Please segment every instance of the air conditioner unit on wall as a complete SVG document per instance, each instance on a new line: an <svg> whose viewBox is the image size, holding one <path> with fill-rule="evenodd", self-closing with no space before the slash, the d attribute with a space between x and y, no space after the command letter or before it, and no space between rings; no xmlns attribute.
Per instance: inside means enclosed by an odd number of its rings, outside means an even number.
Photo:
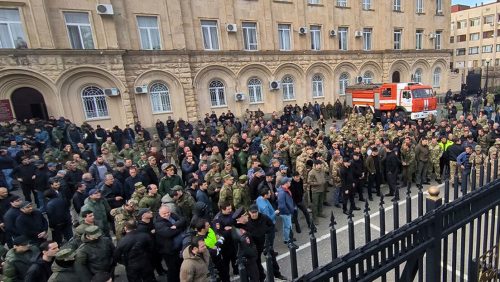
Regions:
<svg viewBox="0 0 500 282"><path fill-rule="evenodd" d="M96 7L97 13L101 15L112 15L114 14L113 7L111 4L98 4Z"/></svg>
<svg viewBox="0 0 500 282"><path fill-rule="evenodd" d="M334 30L330 30L329 34L331 37L335 37L336 35L336 31Z"/></svg>
<svg viewBox="0 0 500 282"><path fill-rule="evenodd" d="M355 37L362 37L362 35L363 35L361 31L355 31Z"/></svg>
<svg viewBox="0 0 500 282"><path fill-rule="evenodd" d="M143 86L136 86L135 89L135 94L145 94L149 91L146 90L148 90L146 85L141 85Z"/></svg>
<svg viewBox="0 0 500 282"><path fill-rule="evenodd" d="M235 24L227 24L226 27L227 32L237 32L237 25Z"/></svg>
<svg viewBox="0 0 500 282"><path fill-rule="evenodd" d="M271 81L270 84L270 90L279 90L280 88L280 82L278 81Z"/></svg>
<svg viewBox="0 0 500 282"><path fill-rule="evenodd" d="M235 101L241 101L245 100L245 95L242 93L236 93L235 96Z"/></svg>
<svg viewBox="0 0 500 282"><path fill-rule="evenodd" d="M120 94L119 89L117 88L105 88L104 90L104 94L107 96L111 96L109 97L115 96L119 96Z"/></svg>
<svg viewBox="0 0 500 282"><path fill-rule="evenodd" d="M356 76L355 80L357 84L361 84L363 81L363 77L361 76Z"/></svg>
<svg viewBox="0 0 500 282"><path fill-rule="evenodd" d="M299 30L299 34L301 35L305 35L307 32L307 27L300 27Z"/></svg>
<svg viewBox="0 0 500 282"><path fill-rule="evenodd" d="M429 39L434 39L435 38L435 34L434 33L430 33L429 35Z"/></svg>

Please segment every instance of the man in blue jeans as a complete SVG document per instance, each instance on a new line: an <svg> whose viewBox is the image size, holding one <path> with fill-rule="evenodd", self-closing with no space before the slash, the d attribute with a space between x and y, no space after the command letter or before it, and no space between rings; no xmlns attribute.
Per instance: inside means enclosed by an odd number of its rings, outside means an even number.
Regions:
<svg viewBox="0 0 500 282"><path fill-rule="evenodd" d="M279 214L283 222L283 239L285 244L293 244L293 241L290 240L290 236L292 224L292 216L296 208L290 191L289 189L291 184L291 178L287 177L283 177L280 181L278 190L278 204Z"/></svg>

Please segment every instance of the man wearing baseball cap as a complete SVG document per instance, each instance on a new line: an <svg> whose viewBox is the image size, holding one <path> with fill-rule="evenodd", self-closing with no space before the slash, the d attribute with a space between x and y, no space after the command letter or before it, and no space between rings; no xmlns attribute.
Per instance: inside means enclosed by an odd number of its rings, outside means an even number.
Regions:
<svg viewBox="0 0 500 282"><path fill-rule="evenodd" d="M283 239L285 244L294 244L290 239L290 233L293 231L291 230L292 224L292 216L295 209L295 205L291 193L289 189L291 184L291 178L284 177L280 180L279 184L277 201L278 203L279 215L283 222Z"/></svg>
<svg viewBox="0 0 500 282"><path fill-rule="evenodd" d="M231 231L231 235L233 239L237 246L237 253L239 261L243 260L246 273L248 277L248 281L259 281L259 270L257 264L257 256L256 247L254 242L249 233L247 224L249 220L249 215L243 208L239 208L233 213L232 217L234 224Z"/></svg>

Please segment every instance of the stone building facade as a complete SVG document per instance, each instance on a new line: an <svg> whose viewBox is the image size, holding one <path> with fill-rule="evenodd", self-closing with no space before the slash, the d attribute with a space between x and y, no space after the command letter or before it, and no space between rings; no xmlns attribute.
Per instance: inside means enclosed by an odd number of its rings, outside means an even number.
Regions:
<svg viewBox="0 0 500 282"><path fill-rule="evenodd" d="M167 117L197 120L212 110L219 114L230 110L239 116L247 109L269 112L280 110L284 105L309 102L332 102L343 97L345 87L361 80L365 83L396 81L417 81L432 85L438 93L446 92L448 83L450 54L448 44L451 0L422 1L418 0L366 0L362 1L340 0L106 0L98 2L109 10L98 12L95 1L81 0L0 0L0 101L9 104L14 116L19 118L56 116L64 116L78 123L85 121L105 127L120 126L139 120L146 126L151 126L159 119L164 121Z"/></svg>

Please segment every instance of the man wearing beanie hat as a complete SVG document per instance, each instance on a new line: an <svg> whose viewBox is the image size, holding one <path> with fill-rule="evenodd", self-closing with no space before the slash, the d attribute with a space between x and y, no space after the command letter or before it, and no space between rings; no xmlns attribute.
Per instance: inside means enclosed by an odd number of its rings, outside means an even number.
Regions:
<svg viewBox="0 0 500 282"><path fill-rule="evenodd" d="M48 281L53 282L60 282L73 281L75 282L80 281L81 274L76 271L74 265L75 263L76 251L70 248L66 248L58 251L56 254L52 269L53 272Z"/></svg>
<svg viewBox="0 0 500 282"><path fill-rule="evenodd" d="M239 262L243 259L245 270L248 277L248 281L259 281L259 270L257 264L257 254L255 244L248 231L247 222L248 224L249 218L248 214L243 208L239 208L233 213L232 218L234 220L234 224L231 231L231 236L237 246L237 254Z"/></svg>
<svg viewBox="0 0 500 282"><path fill-rule="evenodd" d="M3 277L4 281L24 281L25 276L33 260L39 252L38 248L34 246L29 244L29 239L24 236L18 236L13 238L13 247L7 253L5 257L5 263L3 267Z"/></svg>

